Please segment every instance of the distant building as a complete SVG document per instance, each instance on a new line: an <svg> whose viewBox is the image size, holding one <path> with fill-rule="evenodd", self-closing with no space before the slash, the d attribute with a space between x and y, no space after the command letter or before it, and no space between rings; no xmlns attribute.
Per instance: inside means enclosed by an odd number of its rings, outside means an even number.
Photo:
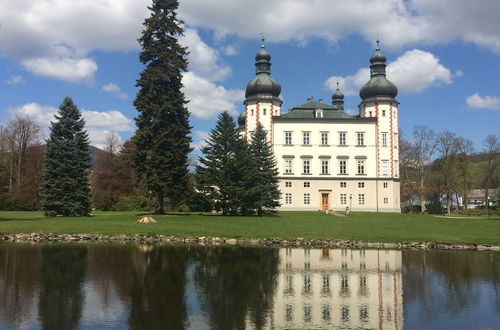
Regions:
<svg viewBox="0 0 500 330"><path fill-rule="evenodd" d="M348 207L355 211L373 211L400 212L399 146L398 127L398 109L399 103L395 98L398 91L397 87L386 78L386 58L381 52L377 41L376 51L370 59L371 78L361 89L359 94L361 98L358 115L350 115L344 111L344 96L338 87L333 95L331 105L321 100L307 99L306 103L294 107L286 113L282 111L281 86L271 76L271 56L267 51L263 43L256 56L256 76L247 84L244 104L245 110L238 119L241 134L248 138L259 122L267 132L277 159L280 179L280 188L282 193L281 210L344 210Z"/></svg>
<svg viewBox="0 0 500 330"><path fill-rule="evenodd" d="M485 200L485 189L474 189L469 192L469 195L467 196L467 200L468 206L469 208L473 208L486 205ZM490 189L488 190L489 202L490 206L493 206L496 201L497 203L497 190L495 189Z"/></svg>

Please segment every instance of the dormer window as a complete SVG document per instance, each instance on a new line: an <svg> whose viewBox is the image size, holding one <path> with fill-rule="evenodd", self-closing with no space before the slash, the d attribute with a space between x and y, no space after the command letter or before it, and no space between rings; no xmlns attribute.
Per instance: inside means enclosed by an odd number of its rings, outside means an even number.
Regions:
<svg viewBox="0 0 500 330"><path fill-rule="evenodd" d="M323 118L323 110L321 109L317 109L315 112L315 117L318 118Z"/></svg>

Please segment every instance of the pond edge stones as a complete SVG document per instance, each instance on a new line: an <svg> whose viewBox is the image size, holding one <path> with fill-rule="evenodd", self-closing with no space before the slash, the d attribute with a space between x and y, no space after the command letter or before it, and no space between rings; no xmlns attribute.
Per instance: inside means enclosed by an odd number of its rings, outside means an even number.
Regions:
<svg viewBox="0 0 500 330"><path fill-rule="evenodd" d="M132 236L122 235L76 234L68 234L56 235L51 233L45 234L40 233L20 234L5 234L0 234L0 241L6 242L35 243L60 242L125 242L146 243L169 244L190 244L213 245L225 245L229 246L238 245L284 247L341 248L352 248L357 249L361 248L384 249L425 249L458 250L495 251L500 251L500 246L487 244L463 243L431 242L368 242L349 240L325 239L306 239L302 238L286 239L277 238L273 237L269 238L247 238L243 239L199 236L201 237L183 237L160 235L155 235L137 234Z"/></svg>

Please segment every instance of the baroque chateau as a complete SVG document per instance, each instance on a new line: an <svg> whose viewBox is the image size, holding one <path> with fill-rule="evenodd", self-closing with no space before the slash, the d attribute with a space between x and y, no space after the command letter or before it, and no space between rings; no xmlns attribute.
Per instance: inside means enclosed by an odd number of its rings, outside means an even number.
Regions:
<svg viewBox="0 0 500 330"><path fill-rule="evenodd" d="M279 173L281 196L281 210L340 210L400 212L400 204L398 114L397 87L386 78L386 58L381 51L377 40L376 52L370 58L370 77L359 93L361 98L358 115L350 115L344 111L344 96L337 85L330 104L321 100L307 99L306 103L293 107L286 112L282 110L281 87L271 76L271 56L263 43L255 58L256 76L247 84L244 104L246 109L238 118L239 129L242 135L249 138L258 123L262 124L267 133L277 161Z"/></svg>

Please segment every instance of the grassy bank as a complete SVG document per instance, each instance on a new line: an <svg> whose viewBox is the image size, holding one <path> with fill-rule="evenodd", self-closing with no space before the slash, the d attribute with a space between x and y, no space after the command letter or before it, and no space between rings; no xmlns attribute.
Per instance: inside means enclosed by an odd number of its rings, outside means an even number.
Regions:
<svg viewBox="0 0 500 330"><path fill-rule="evenodd" d="M194 236L243 238L266 238L270 237L291 238L302 237L308 239L345 239L378 242L409 242L413 241L440 242L462 242L500 245L500 218L497 216L489 218L483 217L471 218L441 218L425 214L358 213L354 213L349 217L338 217L318 212L281 212L278 216L268 217L227 217L197 214L153 216L159 222L151 224L135 224L141 212L96 212L95 216L78 218L44 217L41 212L0 212L0 233L33 233L74 234L81 233L115 235L123 234L130 235L141 233L151 235L165 235L185 237Z"/></svg>

